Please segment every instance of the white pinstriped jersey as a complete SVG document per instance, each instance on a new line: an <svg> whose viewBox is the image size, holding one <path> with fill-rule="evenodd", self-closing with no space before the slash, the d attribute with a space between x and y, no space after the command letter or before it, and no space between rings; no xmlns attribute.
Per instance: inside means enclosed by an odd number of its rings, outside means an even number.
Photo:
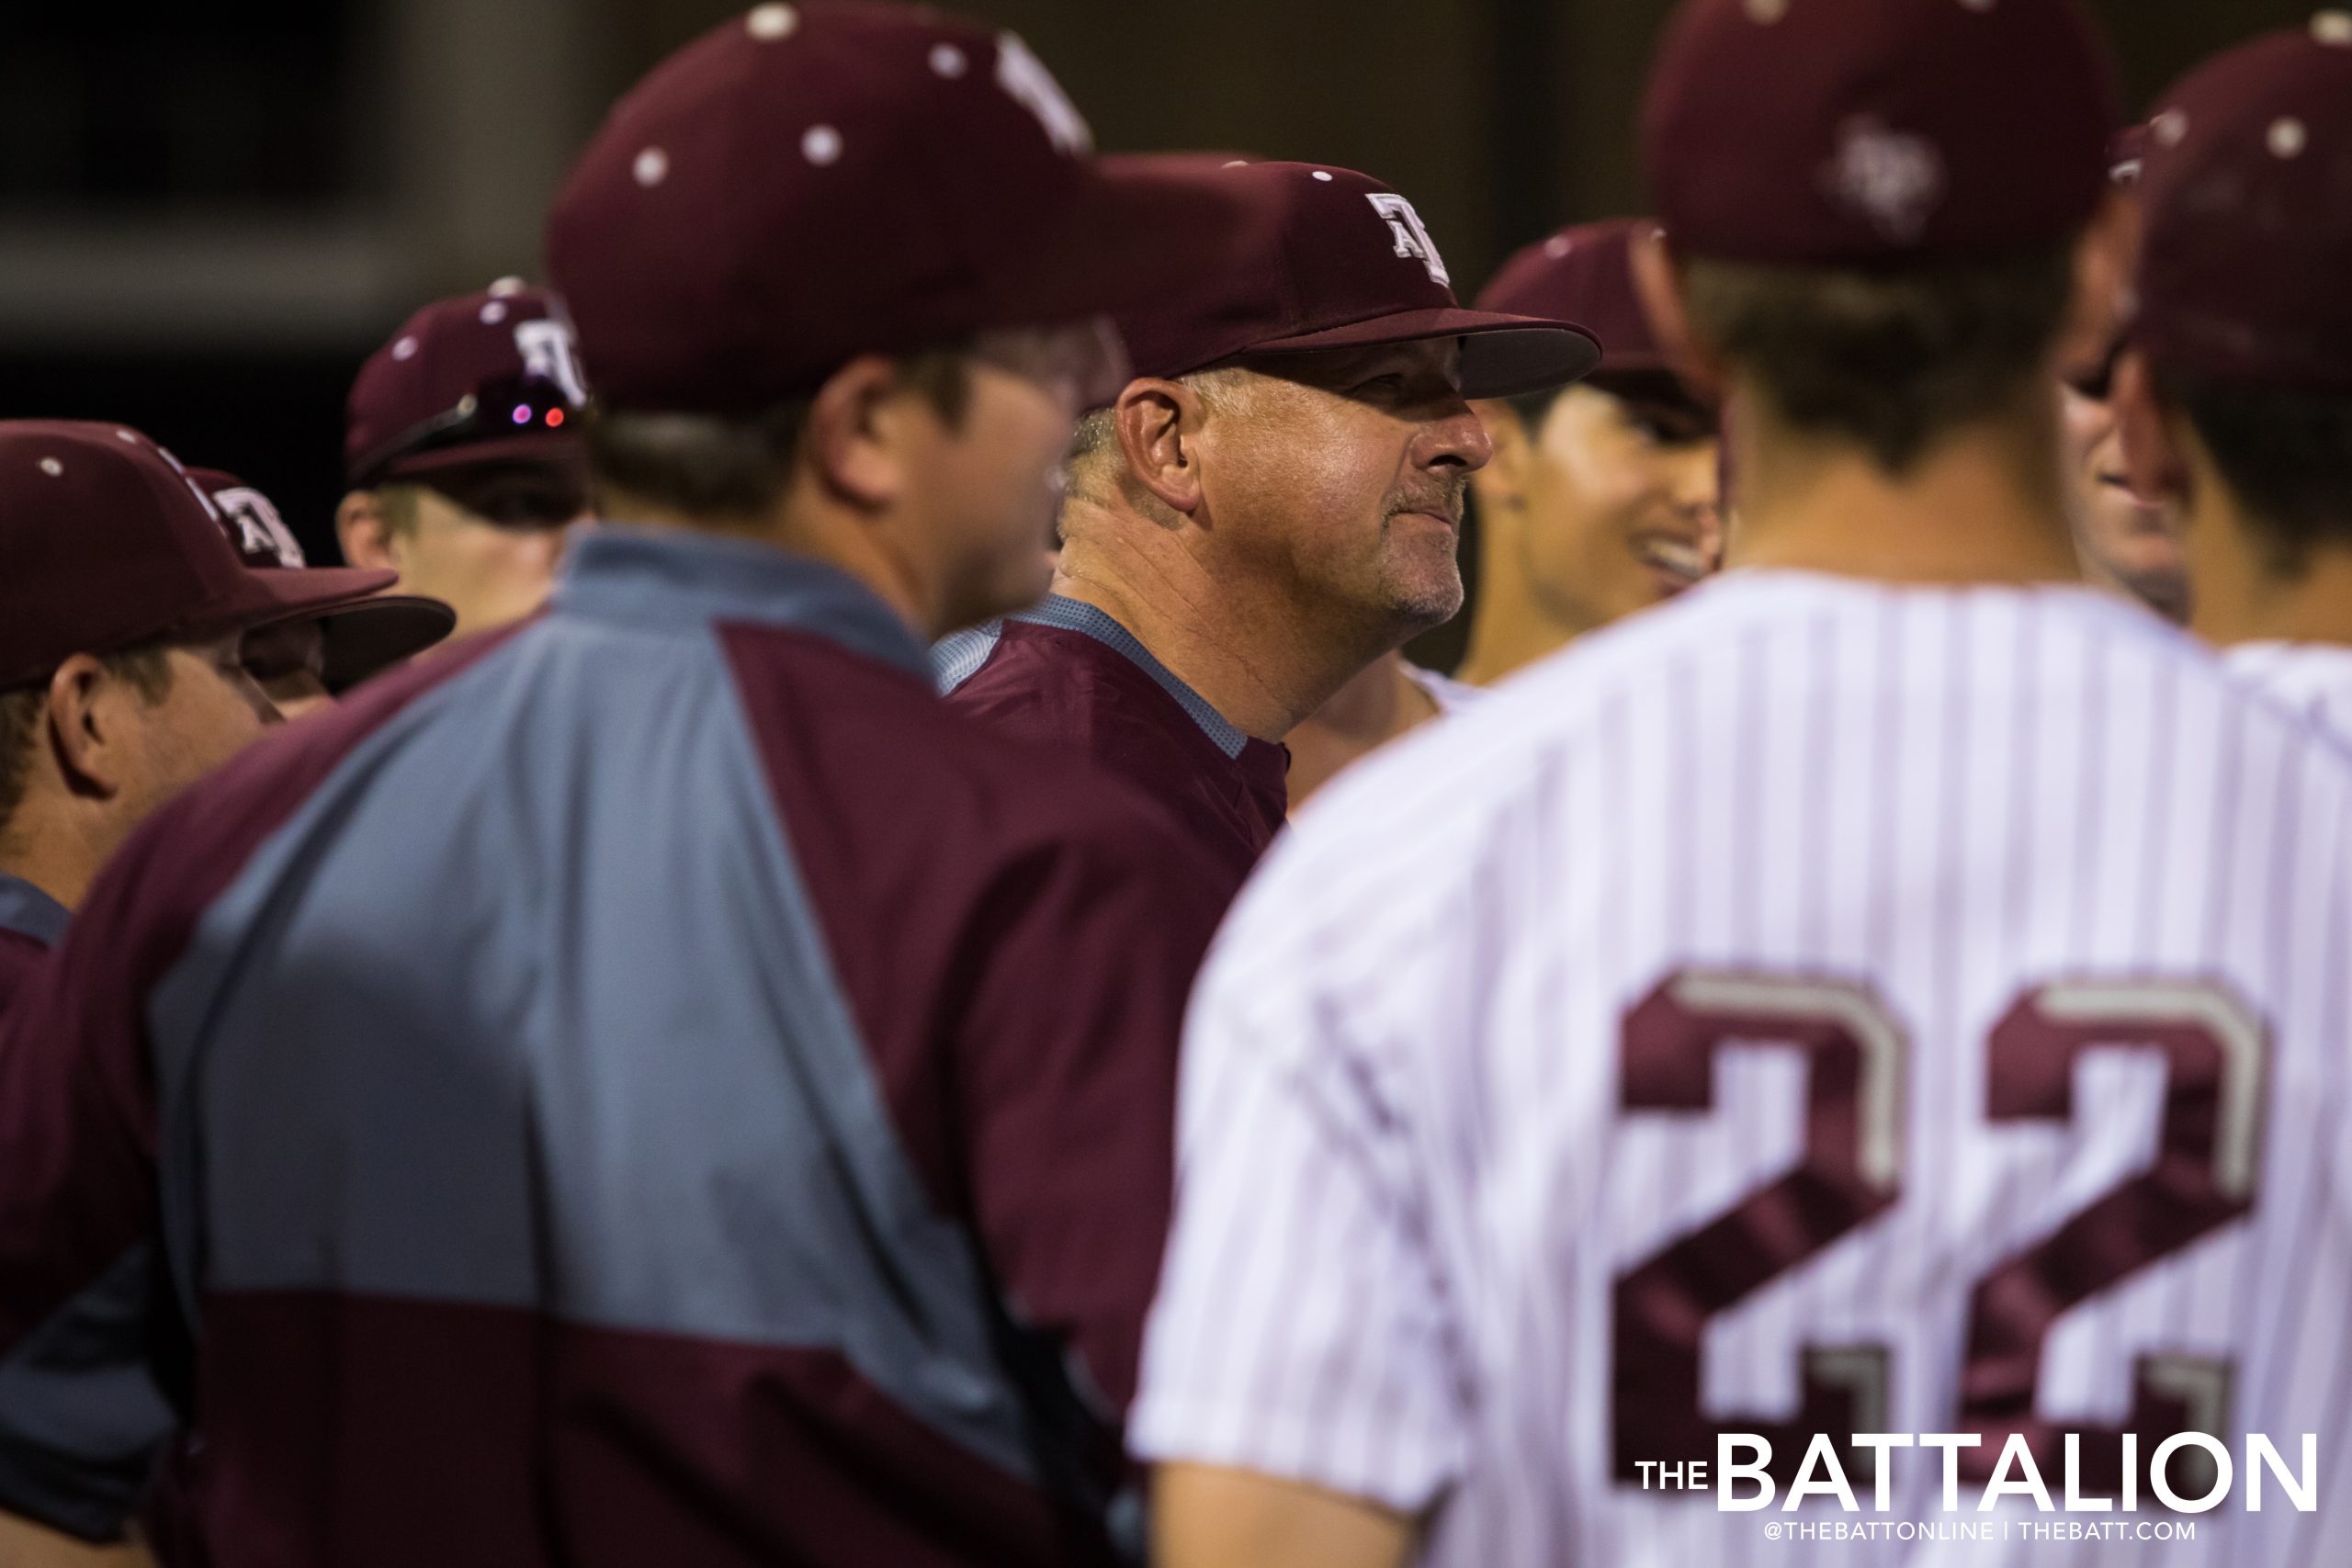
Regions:
<svg viewBox="0 0 2352 1568"><path fill-rule="evenodd" d="M1576 645L1428 739L1409 738L1310 805L1236 908L1195 994L1183 1088L1181 1201L1131 1433L1145 1457L1259 1470L1432 1516L1426 1561L1450 1568L2132 1564L2277 1568L2319 1562L2352 1538L2352 773L2286 715L2245 698L2201 648L2136 610L2078 589L1899 589L1804 573L1740 573ZM2270 1434L2290 1461L2318 1433L2321 1512L2243 1512L2245 1482L2188 1544L2119 1540L1769 1542L1768 1521L1968 1522L2007 1431L2024 1433L2063 1505L2063 1432L2079 1433L2084 1494L2115 1497L2126 1427L2150 1450L2173 1430ZM1797 1515L1718 1512L1713 1497L1639 1490L1638 1461L1712 1460L1717 1431L1763 1432L1792 1468L1811 1430L1986 1434L1946 1516L1938 1455L1897 1452L1883 1516L1859 1456L1846 1463L1862 1513L1815 1497ZM2020 1522L2171 1522L2142 1485L2142 1513L2022 1515Z"/></svg>
<svg viewBox="0 0 2352 1568"><path fill-rule="evenodd" d="M2329 644L2270 641L2238 645L2223 651L2223 662L2232 673L2341 739L2352 742L2352 647Z"/></svg>

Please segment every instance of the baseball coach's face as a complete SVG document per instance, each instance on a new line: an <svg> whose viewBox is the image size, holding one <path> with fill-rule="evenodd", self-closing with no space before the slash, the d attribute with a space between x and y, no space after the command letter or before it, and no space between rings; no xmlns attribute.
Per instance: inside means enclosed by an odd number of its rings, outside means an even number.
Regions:
<svg viewBox="0 0 2352 1568"><path fill-rule="evenodd" d="M1202 489L1231 549L1252 556L1256 568L1290 578L1305 598L1407 635L1447 620L1462 607L1464 591L1457 558L1467 478L1492 456L1488 436L1462 394L1458 341L1443 338L1350 349L1262 355L1245 359L1229 378L1208 425Z"/></svg>

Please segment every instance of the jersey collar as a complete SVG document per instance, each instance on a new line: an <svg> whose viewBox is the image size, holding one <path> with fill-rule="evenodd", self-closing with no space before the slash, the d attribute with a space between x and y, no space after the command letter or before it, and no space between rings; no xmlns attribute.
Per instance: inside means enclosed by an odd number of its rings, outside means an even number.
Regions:
<svg viewBox="0 0 2352 1568"><path fill-rule="evenodd" d="M55 946L62 938L72 917L64 907L33 884L0 872L0 929L31 939L44 946Z"/></svg>
<svg viewBox="0 0 2352 1568"><path fill-rule="evenodd" d="M720 621L794 628L820 636L858 653L893 665L929 682L927 652L911 630L877 595L844 572L775 547L686 530L598 524L576 533L550 601L555 614L666 629L687 629Z"/></svg>

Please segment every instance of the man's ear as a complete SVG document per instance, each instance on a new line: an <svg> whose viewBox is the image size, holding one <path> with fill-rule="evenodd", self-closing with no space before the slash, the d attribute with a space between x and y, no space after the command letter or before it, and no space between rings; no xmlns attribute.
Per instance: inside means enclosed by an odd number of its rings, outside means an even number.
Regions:
<svg viewBox="0 0 2352 1568"><path fill-rule="evenodd" d="M143 703L139 694L109 672L99 660L85 653L69 657L51 676L45 695L40 740L55 761L66 789L74 795L104 799L114 797L129 784L134 763L128 751L132 740L124 703Z"/></svg>
<svg viewBox="0 0 2352 1568"><path fill-rule="evenodd" d="M1521 511L1525 506L1527 479L1536 432L1530 432L1516 408L1501 400L1481 400L1471 404L1488 434L1492 454L1488 463L1471 473L1470 481L1483 515Z"/></svg>
<svg viewBox="0 0 2352 1568"><path fill-rule="evenodd" d="M2142 225L2141 204L2126 192L2110 190L2076 242L2074 252L2072 293L2067 316L2054 350L2054 372L2060 379L2075 379L2098 369L2112 351L2130 310L2132 279L2139 251Z"/></svg>
<svg viewBox="0 0 2352 1568"><path fill-rule="evenodd" d="M1724 368L1712 345L1696 337L1681 298L1680 265L1662 231L1652 229L1633 238L1627 251L1635 292L1657 344L1672 368L1706 398L1720 399L1724 392Z"/></svg>
<svg viewBox="0 0 2352 1568"><path fill-rule="evenodd" d="M2125 474L2133 492L2152 505L2177 500L2187 503L2194 487L2194 468L2184 444L2183 416L2165 402L2149 363L2142 351L2126 351L2115 367L2110 395L2125 461Z"/></svg>
<svg viewBox="0 0 2352 1568"><path fill-rule="evenodd" d="M1196 391L1176 381L1148 377L1128 382L1113 409L1114 429L1130 477L1176 513L1189 517L1198 511L1204 497L1199 448L1206 410Z"/></svg>
<svg viewBox="0 0 2352 1568"><path fill-rule="evenodd" d="M910 481L902 439L907 433L906 421L930 406L921 396L905 396L898 365L887 356L866 354L852 360L828 378L812 400L803 439L814 475L828 491L860 509L875 510L890 504L905 493Z"/></svg>
<svg viewBox="0 0 2352 1568"><path fill-rule="evenodd" d="M376 493L370 491L354 491L345 495L335 513L335 528L344 560L353 568L400 570L399 562L391 548L390 535Z"/></svg>

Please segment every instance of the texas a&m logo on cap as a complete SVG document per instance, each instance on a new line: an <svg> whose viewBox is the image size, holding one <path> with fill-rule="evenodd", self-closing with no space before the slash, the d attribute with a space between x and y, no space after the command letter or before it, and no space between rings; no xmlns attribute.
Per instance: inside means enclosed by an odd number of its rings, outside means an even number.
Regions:
<svg viewBox="0 0 2352 1568"><path fill-rule="evenodd" d="M584 405L588 400L585 379L580 364L574 333L568 321L555 317L516 321L513 335L526 378L554 383L575 408Z"/></svg>
<svg viewBox="0 0 2352 1568"><path fill-rule="evenodd" d="M1392 192L1369 193L1367 200L1391 229L1396 256L1416 258L1424 265L1431 280L1440 285L1450 287L1450 275L1432 239L1408 199Z"/></svg>

